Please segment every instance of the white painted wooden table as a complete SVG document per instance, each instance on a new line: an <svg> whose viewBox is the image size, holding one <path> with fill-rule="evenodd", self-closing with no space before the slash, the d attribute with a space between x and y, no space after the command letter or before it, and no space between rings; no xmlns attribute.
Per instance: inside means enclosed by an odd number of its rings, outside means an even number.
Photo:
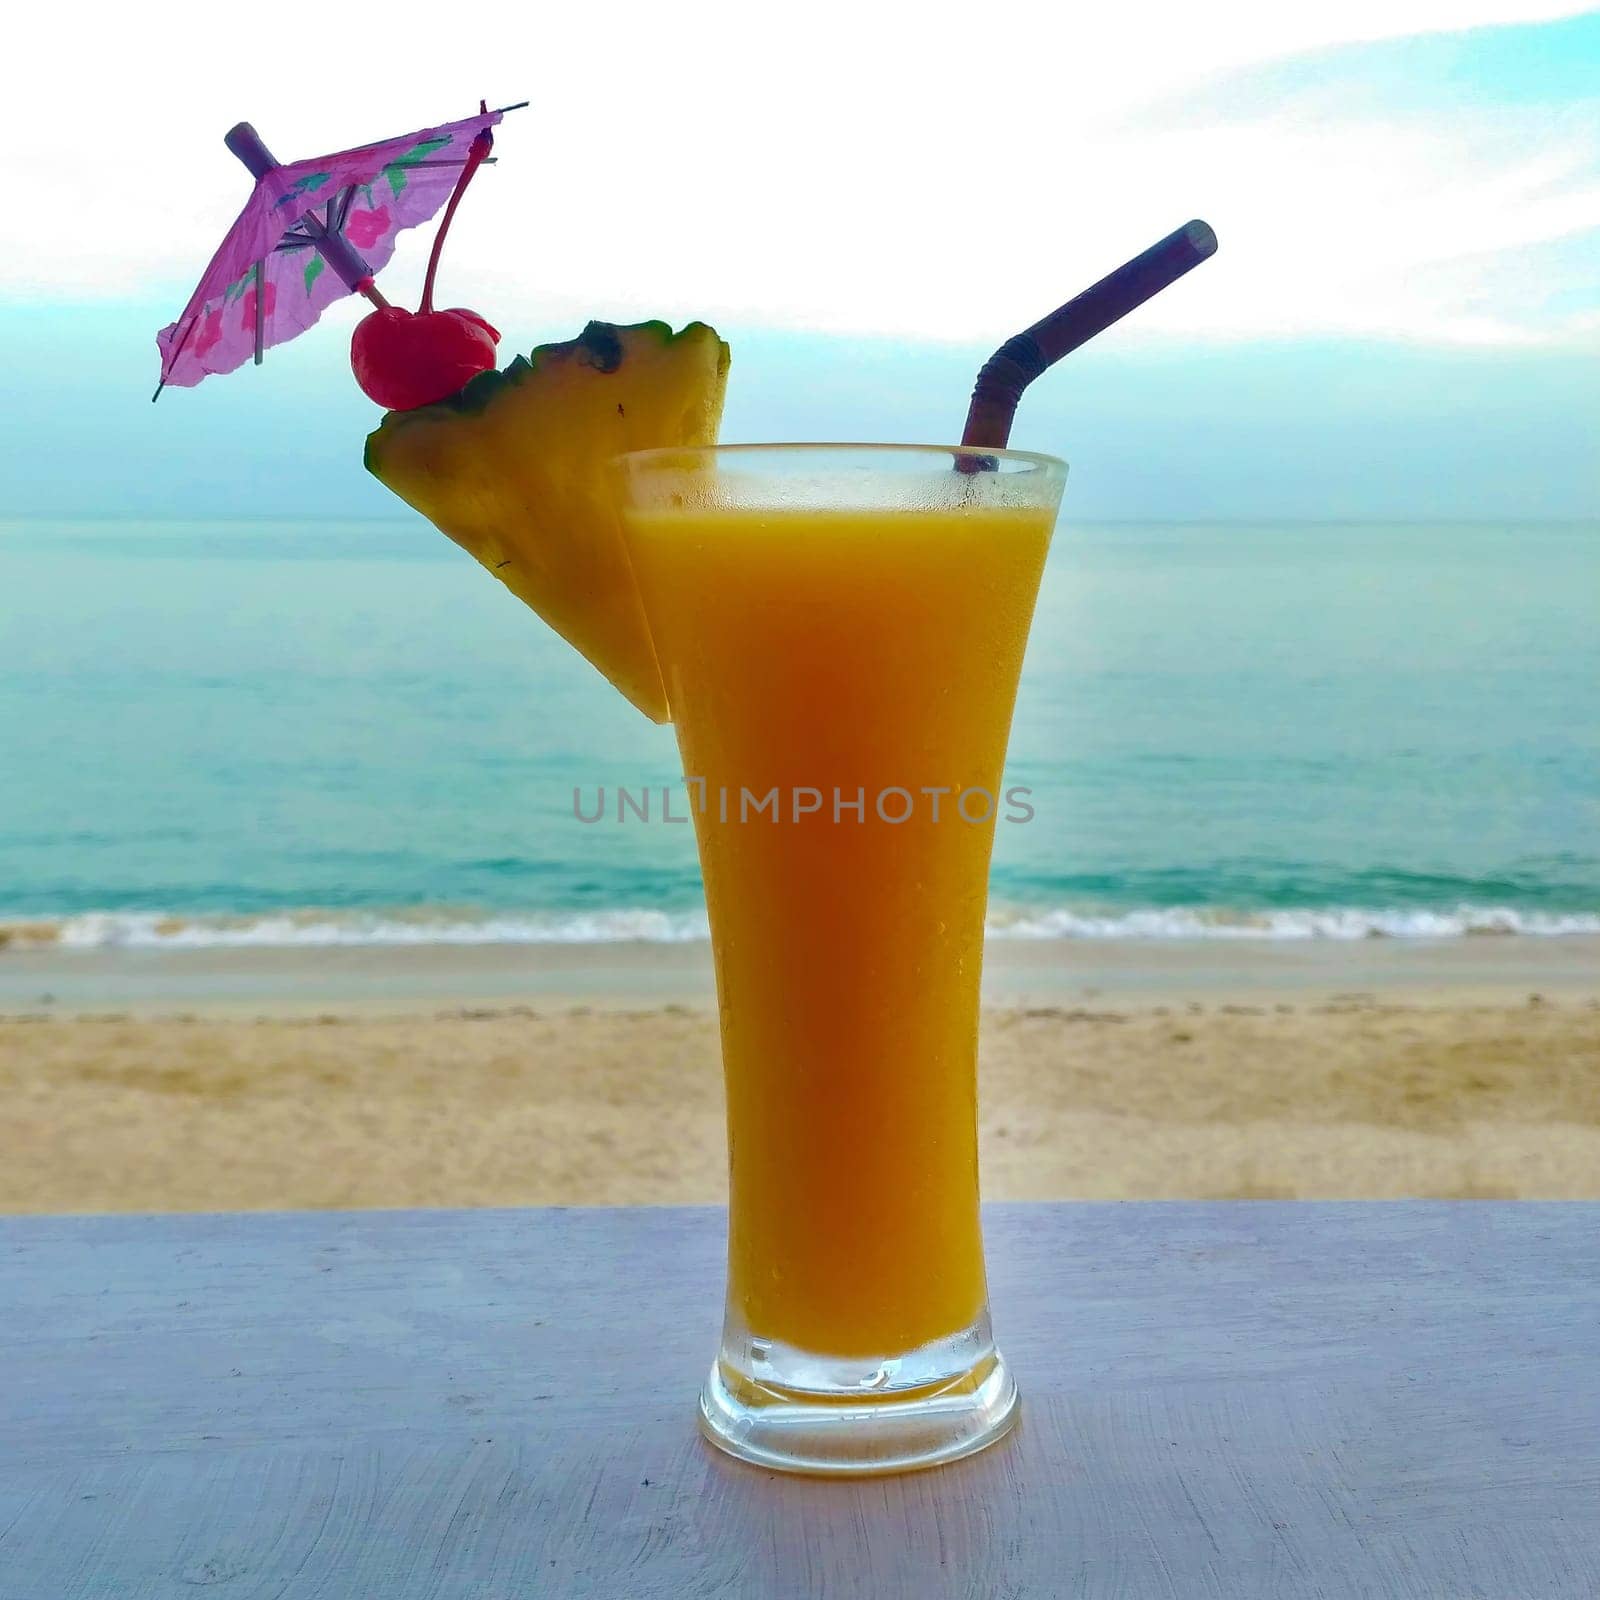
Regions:
<svg viewBox="0 0 1600 1600"><path fill-rule="evenodd" d="M0 1219L0 1599L523 1600L530 1596L1091 1597L1586 1600L1600 1594L1600 1205L1472 1204L1245 1204L996 1206L987 1220L997 1329L1025 1387L1023 1428L995 1452L931 1474L844 1484L778 1478L717 1457L694 1436L690 1408L718 1332L723 1220L714 1209Z"/></svg>

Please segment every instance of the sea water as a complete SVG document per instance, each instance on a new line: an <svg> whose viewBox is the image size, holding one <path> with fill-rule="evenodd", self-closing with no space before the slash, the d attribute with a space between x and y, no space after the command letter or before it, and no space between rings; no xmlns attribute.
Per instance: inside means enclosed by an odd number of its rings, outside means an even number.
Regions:
<svg viewBox="0 0 1600 1600"><path fill-rule="evenodd" d="M698 938L706 931L691 827L662 818L688 815L671 730L651 726L469 558L418 520L365 522L0 522L0 922L73 943L471 942ZM1006 772L1032 817L997 825L990 932L996 937L1360 937L1600 931L1600 527L1590 524L1074 524L1059 527L1033 631ZM619 788L650 799L648 822L616 802Z"/></svg>

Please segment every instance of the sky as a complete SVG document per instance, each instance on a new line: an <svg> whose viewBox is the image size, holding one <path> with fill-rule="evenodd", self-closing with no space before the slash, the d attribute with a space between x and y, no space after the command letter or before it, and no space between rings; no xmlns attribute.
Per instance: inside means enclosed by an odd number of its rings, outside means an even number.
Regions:
<svg viewBox="0 0 1600 1600"><path fill-rule="evenodd" d="M440 278L444 299L488 314L513 350L574 333L588 317L712 319L735 345L724 438L954 438L975 367L995 344L1192 215L1217 228L1219 256L1033 386L1013 441L1069 457L1069 510L1086 517L1597 517L1600 507L1600 9L1522 0L1381 0L1123 5L810 3L799 9L705 2L552 7L227 8L180 3L104 17L87 51L73 9L29 7L0 69L10 122L9 204L0 222L0 515L405 515L359 468L359 439L377 418L347 374L351 303L266 363L148 403L156 372L154 331L175 316L246 193L246 177L219 141L234 120L251 119L282 159L296 159L525 98L457 221ZM419 230L384 275L390 297L414 304L428 241Z"/></svg>

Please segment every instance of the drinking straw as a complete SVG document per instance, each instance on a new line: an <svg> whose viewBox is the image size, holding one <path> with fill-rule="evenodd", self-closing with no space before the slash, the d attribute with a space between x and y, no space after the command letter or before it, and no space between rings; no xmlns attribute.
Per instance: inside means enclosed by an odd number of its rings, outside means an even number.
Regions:
<svg viewBox="0 0 1600 1600"><path fill-rule="evenodd" d="M1015 412L1024 388L1050 366L1110 326L1215 253L1218 239L1207 223L1193 219L1022 332L1007 340L979 370L961 443L977 447L1004 448L1008 442ZM964 471L980 470L984 463L978 458L961 458Z"/></svg>

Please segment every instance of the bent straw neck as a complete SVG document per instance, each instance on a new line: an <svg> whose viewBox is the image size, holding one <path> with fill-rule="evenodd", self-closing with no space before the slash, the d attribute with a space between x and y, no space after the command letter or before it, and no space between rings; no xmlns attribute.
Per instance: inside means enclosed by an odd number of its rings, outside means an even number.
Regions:
<svg viewBox="0 0 1600 1600"><path fill-rule="evenodd" d="M1050 360L1041 348L1034 328L1009 338L985 363L977 376L962 440L963 444L981 444L1003 449L1008 442L1013 419L1024 389L1050 365Z"/></svg>

